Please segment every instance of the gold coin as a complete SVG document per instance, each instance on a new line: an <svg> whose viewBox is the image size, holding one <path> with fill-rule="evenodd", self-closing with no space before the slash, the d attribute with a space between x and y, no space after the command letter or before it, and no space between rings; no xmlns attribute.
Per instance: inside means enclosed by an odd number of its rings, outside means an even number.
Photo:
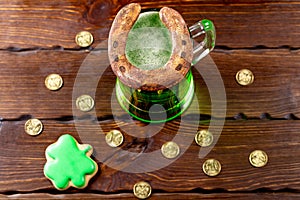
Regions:
<svg viewBox="0 0 300 200"><path fill-rule="evenodd" d="M142 182L144 181L140 182L139 182L134 185L133 190L135 196L140 199L144 199L148 198L151 194L152 190L150 184L146 182Z"/></svg>
<svg viewBox="0 0 300 200"><path fill-rule="evenodd" d="M221 165L219 161L214 159L209 159L205 161L202 167L204 173L209 176L217 176L221 171Z"/></svg>
<svg viewBox="0 0 300 200"><path fill-rule="evenodd" d="M161 147L161 151L163 155L163 156L169 159L172 159L177 157L180 153L180 149L178 145L174 142L171 141L166 143Z"/></svg>
<svg viewBox="0 0 300 200"><path fill-rule="evenodd" d="M75 39L78 46L82 47L86 47L90 46L93 42L94 38L93 40L93 36L90 32L86 31L82 31L77 34Z"/></svg>
<svg viewBox="0 0 300 200"><path fill-rule="evenodd" d="M39 135L42 131L43 129L43 125L41 121L37 119L29 119L25 124L25 132L30 135L33 136Z"/></svg>
<svg viewBox="0 0 300 200"><path fill-rule="evenodd" d="M200 132L199 130L195 136L195 141L199 146L206 147L210 146L213 142L213 135L207 130L201 130Z"/></svg>
<svg viewBox="0 0 300 200"><path fill-rule="evenodd" d="M250 70L246 69L241 69L243 70L238 71L236 75L236 79L239 84L243 86L249 85L253 83L254 79L254 75Z"/></svg>
<svg viewBox="0 0 300 200"><path fill-rule="evenodd" d="M256 150L252 152L249 157L249 160L252 166L257 167L262 167L266 165L268 161L268 157L266 153L264 151L260 150Z"/></svg>
<svg viewBox="0 0 300 200"><path fill-rule="evenodd" d="M124 137L122 133L118 130L111 130L107 135L106 133L106 138L105 136L106 142L107 144L112 147L117 147L121 146L122 142L123 144Z"/></svg>
<svg viewBox="0 0 300 200"><path fill-rule="evenodd" d="M57 74L51 74L47 76L45 80L45 86L50 90L54 90L52 91L58 90L62 87L63 83L63 80L61 76Z"/></svg>
<svg viewBox="0 0 300 200"><path fill-rule="evenodd" d="M88 112L92 110L94 107L94 100L91 96L87 95L83 95L79 97L78 97L76 101L76 105L78 109L84 112Z"/></svg>

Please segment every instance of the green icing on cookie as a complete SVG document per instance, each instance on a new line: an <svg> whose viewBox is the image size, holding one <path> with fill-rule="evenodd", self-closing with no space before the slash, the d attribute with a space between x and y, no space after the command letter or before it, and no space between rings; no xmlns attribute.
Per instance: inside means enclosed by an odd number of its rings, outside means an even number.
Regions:
<svg viewBox="0 0 300 200"><path fill-rule="evenodd" d="M52 144L46 150L47 162L44 167L44 172L45 176L51 180L57 189L63 190L68 188L70 182L75 186L73 187L81 188L85 186L87 182L85 178L86 175L93 175L97 169L97 164L86 154L93 148L89 145L85 145L83 150L79 149L76 140L70 135L66 134L61 136L56 143Z"/></svg>

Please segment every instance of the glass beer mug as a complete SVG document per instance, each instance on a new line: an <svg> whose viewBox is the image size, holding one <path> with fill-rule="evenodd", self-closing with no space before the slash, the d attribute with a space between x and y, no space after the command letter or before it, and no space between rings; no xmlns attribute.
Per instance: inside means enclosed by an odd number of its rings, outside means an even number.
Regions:
<svg viewBox="0 0 300 200"><path fill-rule="evenodd" d="M135 2L122 8L118 13L115 18L110 31L108 43L108 51L110 63L113 71L117 75L116 88L116 95L119 103L123 109L133 117L144 122L163 122L171 120L181 115L188 107L192 101L194 92L194 82L191 67L208 54L215 47L215 29L213 23L209 20L201 20L188 29L182 17L176 10L166 7L163 8L158 11L153 10L141 12L141 6ZM203 41L198 43L193 40L199 37L205 33Z"/></svg>

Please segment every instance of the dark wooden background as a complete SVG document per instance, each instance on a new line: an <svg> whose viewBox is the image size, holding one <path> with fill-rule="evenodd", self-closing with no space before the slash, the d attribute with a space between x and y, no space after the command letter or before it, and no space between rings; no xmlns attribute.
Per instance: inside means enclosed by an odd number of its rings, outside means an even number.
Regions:
<svg viewBox="0 0 300 200"><path fill-rule="evenodd" d="M0 164L0 198L11 198L52 199L56 198L75 199L134 199L132 188L135 183L143 180L152 184L153 192L151 199L295 199L300 199L300 120L300 1L242 0L199 0L158 1L152 0L139 1L119 0L0 0ZM97 67L105 68L105 72L100 81L96 94L96 114L103 130L124 129L135 132L137 128L145 125L137 121L133 122L121 116L117 120L113 117L111 107L111 96L115 81L115 77L108 65L101 65L101 57L106 49L96 47L107 39L111 23L118 10L123 6L132 2L140 2L143 8L159 8L166 6L174 8L182 14L189 26L205 17L214 21L217 31L217 46L211 55L223 78L227 96L226 121L219 141L205 159L198 159L199 148L194 142L181 157L168 167L152 172L141 174L131 174L115 170L98 161L100 171L85 190L72 189L62 192L57 191L43 175L43 166L46 162L44 152L47 146L55 141L61 134L70 133L80 141L73 118L90 118L90 113L84 114L72 111L72 95L75 78L80 67L88 55L94 52L90 62ZM134 138L125 132L126 141L122 147L127 150L138 152L153 151L176 134L181 120L178 119L165 124L159 134L147 139ZM194 120L193 116L201 113L202 119L209 119L211 114L208 88L199 73L195 72L198 100L200 104L200 111L190 107L190 122ZM248 161L249 152L260 148L269 154L269 163L263 168L252 168ZM206 158L217 158L222 164L222 173L216 177L208 177L202 173L202 164ZM28 136L24 131L24 123L32 117L41 119L44 125L44 131L40 136L34 137ZM56 92L48 91L44 85L44 78L51 73L59 73L64 79L64 87ZM78 47L74 41L75 35L82 30L88 30L94 35L95 41L91 48L83 49ZM252 70L256 78L252 85L245 87L238 85L235 80L236 71L245 68ZM196 134L187 121L184 129L187 134ZM95 131L92 126L81 124L81 128L91 132ZM208 128L207 123L200 123L199 129ZM122 159L125 165L131 160ZM86 93L91 93L90 88L86 88ZM93 139L99 139L96 132Z"/></svg>

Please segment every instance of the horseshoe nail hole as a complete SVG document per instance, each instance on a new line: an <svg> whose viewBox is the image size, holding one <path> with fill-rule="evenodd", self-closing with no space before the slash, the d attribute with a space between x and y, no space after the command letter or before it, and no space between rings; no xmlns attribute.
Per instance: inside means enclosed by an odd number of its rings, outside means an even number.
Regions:
<svg viewBox="0 0 300 200"><path fill-rule="evenodd" d="M119 57L117 55L114 60L115 62L119 62Z"/></svg>
<svg viewBox="0 0 300 200"><path fill-rule="evenodd" d="M123 74L126 70L127 69L123 66L120 66L119 69Z"/></svg>
<svg viewBox="0 0 300 200"><path fill-rule="evenodd" d="M182 69L183 65L181 64L180 64L175 68L178 72L179 71Z"/></svg>
<svg viewBox="0 0 300 200"><path fill-rule="evenodd" d="M185 58L186 56L186 52L182 52L181 54L181 58Z"/></svg>
<svg viewBox="0 0 300 200"><path fill-rule="evenodd" d="M185 40L182 40L182 45L185 45L183 46L187 45L187 42Z"/></svg>
<svg viewBox="0 0 300 200"><path fill-rule="evenodd" d="M116 41L114 41L113 46L115 48L119 47L118 46L118 42Z"/></svg>

